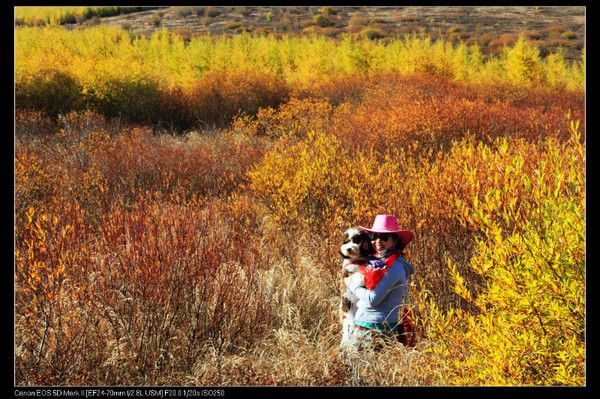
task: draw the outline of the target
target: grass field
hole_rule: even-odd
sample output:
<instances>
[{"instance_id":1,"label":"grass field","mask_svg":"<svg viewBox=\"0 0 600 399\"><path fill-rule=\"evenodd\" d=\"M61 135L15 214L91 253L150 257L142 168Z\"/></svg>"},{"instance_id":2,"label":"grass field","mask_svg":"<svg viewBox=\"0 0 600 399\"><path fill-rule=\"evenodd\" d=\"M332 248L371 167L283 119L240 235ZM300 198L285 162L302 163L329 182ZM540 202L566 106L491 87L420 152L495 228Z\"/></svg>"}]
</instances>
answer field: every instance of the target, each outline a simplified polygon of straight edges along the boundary
<instances>
[{"instance_id":1,"label":"grass field","mask_svg":"<svg viewBox=\"0 0 600 399\"><path fill-rule=\"evenodd\" d=\"M76 30L51 27L16 27L15 244L15 378L18 385L168 385L403 386L506 385L583 386L586 380L585 319L585 51L573 62L558 53L545 55L523 37L494 57L483 57L479 48L434 39L424 34L382 41L356 36L347 37L242 35L186 38L165 29L145 38L120 28L102 26ZM337 317L341 257L337 254L343 230L350 225L368 225L380 213L396 214L404 227L416 232L406 255L417 271L410 288L419 336L415 349L394 344L351 365L338 355L340 328Z\"/></svg>"}]
</instances>

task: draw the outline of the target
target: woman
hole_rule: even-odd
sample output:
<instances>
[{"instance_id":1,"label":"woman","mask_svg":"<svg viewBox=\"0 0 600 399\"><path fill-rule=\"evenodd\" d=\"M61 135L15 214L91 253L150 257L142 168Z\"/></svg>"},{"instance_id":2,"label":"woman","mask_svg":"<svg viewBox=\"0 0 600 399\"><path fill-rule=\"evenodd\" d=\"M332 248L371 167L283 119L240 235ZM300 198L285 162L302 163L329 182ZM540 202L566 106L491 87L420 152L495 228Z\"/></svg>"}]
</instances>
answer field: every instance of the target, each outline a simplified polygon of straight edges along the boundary
<instances>
[{"instance_id":1,"label":"woman","mask_svg":"<svg viewBox=\"0 0 600 399\"><path fill-rule=\"evenodd\" d=\"M359 228L371 234L371 239L376 251L376 258L368 262L365 266L361 266L361 273L364 277L364 283L351 276L345 279L346 286L358 299L355 317L355 327L350 338L343 346L358 349L368 346L375 335L381 334L395 337L398 329L398 315L403 303L405 290L408 278L414 271L414 267L403 258L403 251L405 247L414 237L413 233L399 228L396 217L391 215L377 215L371 229L361 226Z\"/></svg>"}]
</instances>

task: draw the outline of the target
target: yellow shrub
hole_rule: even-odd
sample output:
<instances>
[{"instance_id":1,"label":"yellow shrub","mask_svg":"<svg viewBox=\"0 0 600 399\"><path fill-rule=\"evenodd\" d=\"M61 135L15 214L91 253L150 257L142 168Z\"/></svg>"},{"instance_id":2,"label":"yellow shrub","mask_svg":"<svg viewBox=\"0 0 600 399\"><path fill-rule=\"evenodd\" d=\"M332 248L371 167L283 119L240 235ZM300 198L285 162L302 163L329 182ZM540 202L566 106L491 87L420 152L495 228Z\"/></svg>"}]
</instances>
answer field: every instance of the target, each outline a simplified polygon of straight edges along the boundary
<instances>
[{"instance_id":1,"label":"yellow shrub","mask_svg":"<svg viewBox=\"0 0 600 399\"><path fill-rule=\"evenodd\" d=\"M471 204L465 207L465 222L477 227L481 234L469 266L485 283L476 291L468 289L463 277L451 261L449 266L455 280L455 291L475 307L475 312L449 312L433 324L434 356L445 369L446 384L511 385L583 385L584 381L585 344L584 339L585 313L585 198L584 151L574 125L572 140L567 143L548 140L545 153L532 174L524 174L520 167L522 161L518 155L514 157L514 167L503 169L505 185L502 191L492 187L481 202L476 196ZM514 197L515 192L523 193L521 202Z\"/></svg>"},{"instance_id":2,"label":"yellow shrub","mask_svg":"<svg viewBox=\"0 0 600 399\"><path fill-rule=\"evenodd\" d=\"M520 36L513 48L506 49L504 56L504 65L506 72L506 77L511 83L518 84L528 85L542 82L544 78L544 73L538 48L532 46L527 44L523 36Z\"/></svg>"},{"instance_id":3,"label":"yellow shrub","mask_svg":"<svg viewBox=\"0 0 600 399\"><path fill-rule=\"evenodd\" d=\"M361 222L379 209L384 209L391 201L388 194L399 177L396 164L379 160L372 154L353 156L333 136L312 130L304 140L290 146L288 140L280 140L271 151L265 155L262 163L248 174L251 180L250 188L256 196L262 199L277 221L287 228L296 229L301 228L309 231L335 233L348 224Z\"/></svg>"}]
</instances>

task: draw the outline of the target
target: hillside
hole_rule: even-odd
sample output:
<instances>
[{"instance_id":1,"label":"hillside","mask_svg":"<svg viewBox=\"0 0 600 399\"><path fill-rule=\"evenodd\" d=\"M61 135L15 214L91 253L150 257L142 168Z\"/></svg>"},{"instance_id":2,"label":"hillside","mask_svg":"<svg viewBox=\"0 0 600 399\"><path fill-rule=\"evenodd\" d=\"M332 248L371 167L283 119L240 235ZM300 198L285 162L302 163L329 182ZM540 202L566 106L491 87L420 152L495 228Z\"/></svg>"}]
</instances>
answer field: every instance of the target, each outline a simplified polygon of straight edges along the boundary
<instances>
[{"instance_id":1,"label":"hillside","mask_svg":"<svg viewBox=\"0 0 600 399\"><path fill-rule=\"evenodd\" d=\"M77 24L68 25L68 29L76 29L99 23L123 27L137 34L148 34L163 27L177 31L185 37L201 34L222 35L235 35L244 32L294 35L311 33L337 37L345 33L366 35L375 39L420 32L430 34L434 39L441 36L453 42L463 41L469 44L478 44L485 54L492 55L501 51L503 46L513 44L521 33L540 49L543 55L563 49L567 60L580 60L585 37L585 7L570 6L556 7L544 7L516 6L510 7L488 6L336 7L299 6L289 7L230 6L226 7L207 6L203 7L166 7L92 20Z\"/></svg>"}]
</instances>

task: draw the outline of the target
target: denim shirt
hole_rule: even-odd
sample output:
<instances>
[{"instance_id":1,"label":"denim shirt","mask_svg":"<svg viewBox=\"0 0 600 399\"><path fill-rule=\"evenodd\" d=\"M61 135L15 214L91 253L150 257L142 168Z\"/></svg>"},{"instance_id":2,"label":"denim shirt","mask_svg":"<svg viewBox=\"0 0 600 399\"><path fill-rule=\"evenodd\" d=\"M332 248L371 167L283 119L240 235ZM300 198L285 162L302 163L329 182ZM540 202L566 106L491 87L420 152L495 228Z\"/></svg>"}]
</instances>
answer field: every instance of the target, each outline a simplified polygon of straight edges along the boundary
<instances>
[{"instance_id":1,"label":"denim shirt","mask_svg":"<svg viewBox=\"0 0 600 399\"><path fill-rule=\"evenodd\" d=\"M399 257L386 272L373 290L360 286L354 281L349 281L347 286L349 291L355 295L358 299L357 306L357 311L354 318L356 321L368 323L383 323L381 322L396 323L398 320L398 313L403 303L405 290L408 278L415 270L411 264L401 257Z\"/></svg>"}]
</instances>

